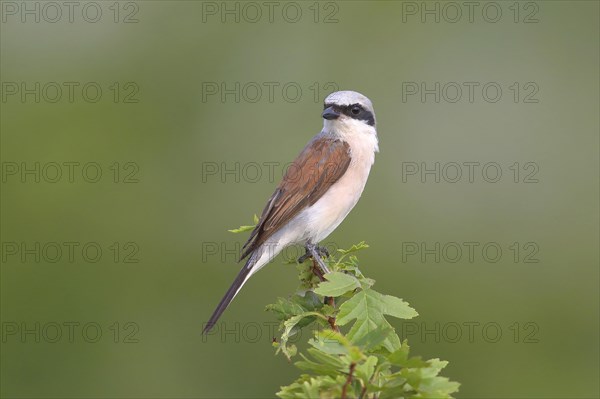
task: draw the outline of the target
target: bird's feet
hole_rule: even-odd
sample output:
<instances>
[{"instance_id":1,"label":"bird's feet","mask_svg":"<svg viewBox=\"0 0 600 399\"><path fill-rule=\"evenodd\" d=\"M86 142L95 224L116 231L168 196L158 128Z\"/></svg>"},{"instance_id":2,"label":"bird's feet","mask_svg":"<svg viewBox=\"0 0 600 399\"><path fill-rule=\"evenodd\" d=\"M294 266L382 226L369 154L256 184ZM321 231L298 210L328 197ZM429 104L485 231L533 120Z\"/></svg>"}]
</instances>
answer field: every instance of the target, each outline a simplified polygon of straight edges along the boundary
<instances>
[{"instance_id":1,"label":"bird's feet","mask_svg":"<svg viewBox=\"0 0 600 399\"><path fill-rule=\"evenodd\" d=\"M322 247L316 246L315 248L318 254L322 257L328 258L331 255L326 247Z\"/></svg>"},{"instance_id":2,"label":"bird's feet","mask_svg":"<svg viewBox=\"0 0 600 399\"><path fill-rule=\"evenodd\" d=\"M305 261L310 257L318 264L323 274L326 274L330 272L328 268L323 261L321 257L329 257L329 251L324 247L320 247L309 242L305 244L306 253L298 259L299 264Z\"/></svg>"},{"instance_id":3,"label":"bird's feet","mask_svg":"<svg viewBox=\"0 0 600 399\"><path fill-rule=\"evenodd\" d=\"M319 256L319 257L323 257L327 258L331 255L330 254L327 248L325 247L314 246L314 249ZM298 258L298 263L302 263L306 261L307 259L312 257L312 255L308 248L306 248L306 250L305 254Z\"/></svg>"}]
</instances>

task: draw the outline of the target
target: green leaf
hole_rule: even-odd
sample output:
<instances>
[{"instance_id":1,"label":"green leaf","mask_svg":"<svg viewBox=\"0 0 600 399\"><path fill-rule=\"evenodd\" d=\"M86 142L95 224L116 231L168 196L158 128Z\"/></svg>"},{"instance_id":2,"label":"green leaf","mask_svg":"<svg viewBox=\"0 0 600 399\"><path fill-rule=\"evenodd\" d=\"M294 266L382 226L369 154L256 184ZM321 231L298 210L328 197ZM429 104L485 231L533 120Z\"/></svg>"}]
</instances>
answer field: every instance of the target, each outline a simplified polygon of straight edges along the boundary
<instances>
[{"instance_id":1,"label":"green leaf","mask_svg":"<svg viewBox=\"0 0 600 399\"><path fill-rule=\"evenodd\" d=\"M353 276L339 272L331 272L324 275L326 281L321 282L314 291L316 293L323 296L338 297L349 291L360 288L360 282Z\"/></svg>"},{"instance_id":2,"label":"green leaf","mask_svg":"<svg viewBox=\"0 0 600 399\"><path fill-rule=\"evenodd\" d=\"M394 329L387 325L382 325L377 327L360 338L356 339L355 344L357 346L363 348L364 351L370 351L376 349L381 346L390 335L390 334L394 334Z\"/></svg>"},{"instance_id":3,"label":"green leaf","mask_svg":"<svg viewBox=\"0 0 600 399\"><path fill-rule=\"evenodd\" d=\"M405 302L398 298L387 295L383 295L371 289L366 289L357 293L350 299L342 304L336 321L338 325L345 325L354 320L356 320L348 334L348 338L352 341L355 342L381 326L391 327L383 315L389 315L400 318L409 319L418 315L416 311ZM392 333L383 341L383 345L391 352L394 351L400 347L400 341L396 334Z\"/></svg>"},{"instance_id":4,"label":"green leaf","mask_svg":"<svg viewBox=\"0 0 600 399\"><path fill-rule=\"evenodd\" d=\"M358 378L362 380L364 384L368 383L375 370L375 365L376 367L378 361L377 357L373 356L369 356L365 362L357 365L355 368L355 373Z\"/></svg>"},{"instance_id":5,"label":"green leaf","mask_svg":"<svg viewBox=\"0 0 600 399\"><path fill-rule=\"evenodd\" d=\"M398 318L405 319L410 319L414 317L419 316L415 309L411 307L408 303L399 298L393 296L380 294L373 291L382 299L383 305L382 310L384 314L390 315Z\"/></svg>"},{"instance_id":6,"label":"green leaf","mask_svg":"<svg viewBox=\"0 0 600 399\"><path fill-rule=\"evenodd\" d=\"M331 342L335 342L347 348L352 346L350 340L341 333L337 331L329 329L321 329L315 331L315 341Z\"/></svg>"},{"instance_id":7,"label":"green leaf","mask_svg":"<svg viewBox=\"0 0 600 399\"><path fill-rule=\"evenodd\" d=\"M259 220L255 213L253 220L254 220L254 225L243 225L238 228L228 230L229 232L234 233L239 233L247 231L252 230L255 228L258 223Z\"/></svg>"},{"instance_id":8,"label":"green leaf","mask_svg":"<svg viewBox=\"0 0 600 399\"><path fill-rule=\"evenodd\" d=\"M292 297L294 301L305 309L310 311L313 310L317 310L323 307L323 302L321 298L312 291L308 291L301 295L297 294Z\"/></svg>"},{"instance_id":9,"label":"green leaf","mask_svg":"<svg viewBox=\"0 0 600 399\"><path fill-rule=\"evenodd\" d=\"M300 360L293 364L301 370L312 373L320 375L327 375L335 377L339 372L338 368L332 366L328 364L323 364L315 361L308 358L302 354L300 354L303 360ZM332 360L336 358L335 356L332 356Z\"/></svg>"},{"instance_id":10,"label":"green leaf","mask_svg":"<svg viewBox=\"0 0 600 399\"><path fill-rule=\"evenodd\" d=\"M288 349L287 343L290 337L294 335L299 329L298 325L303 319L308 318L313 318L309 321L312 322L315 317L323 319L326 321L326 318L318 312L305 312L298 315L292 317L283 322L283 328L284 330L281 336L280 345L277 352L280 350L289 360L293 356L292 352Z\"/></svg>"},{"instance_id":11,"label":"green leaf","mask_svg":"<svg viewBox=\"0 0 600 399\"><path fill-rule=\"evenodd\" d=\"M240 228L232 229L228 230L229 232L234 233L239 233L252 230L255 228L255 225L247 226L249 225L244 225L242 226L238 227Z\"/></svg>"},{"instance_id":12,"label":"green leaf","mask_svg":"<svg viewBox=\"0 0 600 399\"><path fill-rule=\"evenodd\" d=\"M277 396L283 399L330 399L339 398L341 393L341 388L346 380L345 376L337 375L335 378L330 376L318 376L314 377L304 374L300 378L290 385L286 387L281 387L281 391L277 393Z\"/></svg>"},{"instance_id":13,"label":"green leaf","mask_svg":"<svg viewBox=\"0 0 600 399\"><path fill-rule=\"evenodd\" d=\"M364 360L365 356L359 347L355 346L348 338L339 332L328 329L317 332L316 339L309 341L315 348L328 353L343 355L346 360L346 367L349 367L351 362L359 362Z\"/></svg>"},{"instance_id":14,"label":"green leaf","mask_svg":"<svg viewBox=\"0 0 600 399\"><path fill-rule=\"evenodd\" d=\"M369 248L369 245L364 242L366 241L361 241L360 243L353 245L352 246L352 247L346 250L342 249L338 249L338 253L339 252L343 255L345 255L351 253L356 252L363 249Z\"/></svg>"},{"instance_id":15,"label":"green leaf","mask_svg":"<svg viewBox=\"0 0 600 399\"><path fill-rule=\"evenodd\" d=\"M275 304L271 304L266 306L265 310L273 312L280 321L286 320L294 316L310 311L315 311L320 309L324 306L321 299L314 293L308 290L303 296L299 295L294 295L290 298L278 298Z\"/></svg>"},{"instance_id":16,"label":"green leaf","mask_svg":"<svg viewBox=\"0 0 600 399\"><path fill-rule=\"evenodd\" d=\"M406 339L402 344L400 349L392 353L387 357L388 361L392 364L400 367L411 368L419 368L428 367L429 363L421 359L421 357L415 357L409 358L409 347Z\"/></svg>"},{"instance_id":17,"label":"green leaf","mask_svg":"<svg viewBox=\"0 0 600 399\"><path fill-rule=\"evenodd\" d=\"M301 305L292 300L287 299L283 298L278 298L276 304L271 304L266 306L265 310L273 312L276 316L278 320L282 321L286 320L291 317L298 315L307 311Z\"/></svg>"},{"instance_id":18,"label":"green leaf","mask_svg":"<svg viewBox=\"0 0 600 399\"><path fill-rule=\"evenodd\" d=\"M397 374L403 378L406 378L408 384L416 390L419 398L451 398L451 394L458 391L460 384L448 380L447 378L438 376L439 372L447 365L447 362L436 359L432 359L427 362L427 367L419 368L404 368Z\"/></svg>"},{"instance_id":19,"label":"green leaf","mask_svg":"<svg viewBox=\"0 0 600 399\"><path fill-rule=\"evenodd\" d=\"M303 360L295 362L295 366L302 370L312 372L321 375L329 375L335 377L343 365L338 356L326 354L310 348L308 351L311 355L318 358L317 361L309 359L305 355L301 354Z\"/></svg>"},{"instance_id":20,"label":"green leaf","mask_svg":"<svg viewBox=\"0 0 600 399\"><path fill-rule=\"evenodd\" d=\"M448 362L440 360L440 359L435 358L433 359L428 360L429 367L423 371L424 375L424 377L434 377L438 375L441 370L447 366Z\"/></svg>"},{"instance_id":21,"label":"green leaf","mask_svg":"<svg viewBox=\"0 0 600 399\"><path fill-rule=\"evenodd\" d=\"M445 377L440 377L439 376L423 381L420 387L420 397L425 398L432 398L430 399L439 398L451 398L451 394L459 391L460 384L456 382L450 381Z\"/></svg>"}]
</instances>

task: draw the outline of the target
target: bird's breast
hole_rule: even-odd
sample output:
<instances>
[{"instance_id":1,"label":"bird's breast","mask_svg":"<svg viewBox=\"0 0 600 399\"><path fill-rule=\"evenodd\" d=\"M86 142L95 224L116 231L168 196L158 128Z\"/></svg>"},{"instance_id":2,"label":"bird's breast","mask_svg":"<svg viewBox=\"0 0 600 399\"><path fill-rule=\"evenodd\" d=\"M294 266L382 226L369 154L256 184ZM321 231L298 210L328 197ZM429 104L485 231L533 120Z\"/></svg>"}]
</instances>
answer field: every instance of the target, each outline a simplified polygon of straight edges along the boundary
<instances>
[{"instance_id":1,"label":"bird's breast","mask_svg":"<svg viewBox=\"0 0 600 399\"><path fill-rule=\"evenodd\" d=\"M372 140L368 137L361 137L354 140L347 140L350 146L351 156L351 161L344 175L330 187L322 197L310 207L304 210L302 217L306 221L308 239L318 242L325 238L342 222L358 201L364 189L373 163L377 144L376 137Z\"/></svg>"}]
</instances>

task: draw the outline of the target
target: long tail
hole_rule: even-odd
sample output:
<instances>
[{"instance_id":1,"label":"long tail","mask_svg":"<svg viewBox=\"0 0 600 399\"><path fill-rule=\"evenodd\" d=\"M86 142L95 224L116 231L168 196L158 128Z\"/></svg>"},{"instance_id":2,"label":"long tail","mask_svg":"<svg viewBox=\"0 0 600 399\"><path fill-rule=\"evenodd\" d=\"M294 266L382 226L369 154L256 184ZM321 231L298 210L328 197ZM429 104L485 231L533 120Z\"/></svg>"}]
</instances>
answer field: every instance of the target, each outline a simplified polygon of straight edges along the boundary
<instances>
[{"instance_id":1,"label":"long tail","mask_svg":"<svg viewBox=\"0 0 600 399\"><path fill-rule=\"evenodd\" d=\"M204 335L212 329L222 314L248 279L257 269L254 267L259 259L258 252L260 251L256 251L251 254L246 263L242 268L233 283L227 291L210 318L203 330Z\"/></svg>"}]
</instances>

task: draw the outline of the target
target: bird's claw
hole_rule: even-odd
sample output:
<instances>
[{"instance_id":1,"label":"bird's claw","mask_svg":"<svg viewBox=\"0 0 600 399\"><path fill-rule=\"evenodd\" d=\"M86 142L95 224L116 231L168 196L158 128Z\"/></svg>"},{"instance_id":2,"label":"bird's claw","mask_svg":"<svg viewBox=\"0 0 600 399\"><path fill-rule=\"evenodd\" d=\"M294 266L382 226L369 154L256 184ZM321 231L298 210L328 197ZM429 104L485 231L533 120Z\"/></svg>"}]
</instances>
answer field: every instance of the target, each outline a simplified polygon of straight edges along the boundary
<instances>
[{"instance_id":1,"label":"bird's claw","mask_svg":"<svg viewBox=\"0 0 600 399\"><path fill-rule=\"evenodd\" d=\"M311 243L308 243L305 245L306 253L298 259L298 263L302 263L308 259L308 258L312 258L319 266L323 273L326 274L330 272L329 269L322 259L322 256L329 257L329 251L324 247L320 247Z\"/></svg>"},{"instance_id":2,"label":"bird's claw","mask_svg":"<svg viewBox=\"0 0 600 399\"><path fill-rule=\"evenodd\" d=\"M323 257L327 258L331 255L330 254L328 250L326 247L320 247L318 246L314 248L320 256Z\"/></svg>"},{"instance_id":3,"label":"bird's claw","mask_svg":"<svg viewBox=\"0 0 600 399\"><path fill-rule=\"evenodd\" d=\"M319 257L323 257L327 258L331 255L326 247L313 246L314 250L319 256ZM307 246L305 254L298 258L298 263L302 263L306 261L308 259L312 257L312 252L310 251Z\"/></svg>"}]
</instances>

